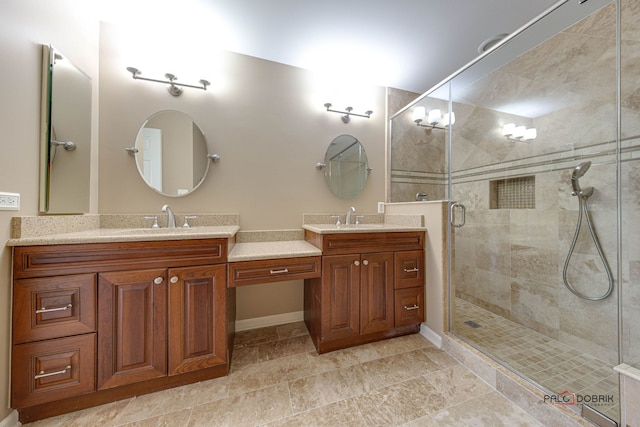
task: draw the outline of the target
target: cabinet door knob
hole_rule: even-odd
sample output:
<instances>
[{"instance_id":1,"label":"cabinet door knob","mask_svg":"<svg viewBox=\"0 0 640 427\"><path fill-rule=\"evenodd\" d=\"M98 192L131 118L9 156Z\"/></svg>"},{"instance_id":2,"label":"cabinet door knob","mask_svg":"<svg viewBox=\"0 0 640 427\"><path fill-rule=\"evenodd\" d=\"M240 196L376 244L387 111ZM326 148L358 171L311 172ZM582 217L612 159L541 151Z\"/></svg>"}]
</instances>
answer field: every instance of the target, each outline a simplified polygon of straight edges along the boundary
<instances>
[{"instance_id":1,"label":"cabinet door knob","mask_svg":"<svg viewBox=\"0 0 640 427\"><path fill-rule=\"evenodd\" d=\"M179 280L178 276L172 276L170 280L171 283L174 284L178 282Z\"/></svg>"},{"instance_id":2,"label":"cabinet door knob","mask_svg":"<svg viewBox=\"0 0 640 427\"><path fill-rule=\"evenodd\" d=\"M163 283L163 279L162 277L158 277L154 279L154 283L156 284L160 284Z\"/></svg>"},{"instance_id":3,"label":"cabinet door knob","mask_svg":"<svg viewBox=\"0 0 640 427\"><path fill-rule=\"evenodd\" d=\"M363 260L363 263L365 266L369 264L369 261L367 260Z\"/></svg>"},{"instance_id":4,"label":"cabinet door knob","mask_svg":"<svg viewBox=\"0 0 640 427\"><path fill-rule=\"evenodd\" d=\"M355 262L354 260L354 265L359 266L360 265L360 261L356 260Z\"/></svg>"}]
</instances>

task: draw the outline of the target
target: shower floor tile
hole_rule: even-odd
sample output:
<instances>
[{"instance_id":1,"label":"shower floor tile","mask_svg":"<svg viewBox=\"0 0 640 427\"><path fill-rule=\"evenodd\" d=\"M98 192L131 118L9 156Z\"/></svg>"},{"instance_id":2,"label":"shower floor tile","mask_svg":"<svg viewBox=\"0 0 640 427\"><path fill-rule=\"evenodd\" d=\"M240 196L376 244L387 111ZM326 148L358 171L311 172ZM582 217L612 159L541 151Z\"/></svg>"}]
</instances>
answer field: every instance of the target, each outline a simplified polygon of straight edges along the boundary
<instances>
[{"instance_id":1,"label":"shower floor tile","mask_svg":"<svg viewBox=\"0 0 640 427\"><path fill-rule=\"evenodd\" d=\"M558 393L568 390L580 396L612 396L613 402L591 406L614 420L619 420L619 400L618 375L610 364L587 354L582 353L568 346L521 325L497 315L457 297L455 311L454 332L471 344L495 358L534 383L551 392ZM481 327L469 327L469 320Z\"/></svg>"}]
</instances>

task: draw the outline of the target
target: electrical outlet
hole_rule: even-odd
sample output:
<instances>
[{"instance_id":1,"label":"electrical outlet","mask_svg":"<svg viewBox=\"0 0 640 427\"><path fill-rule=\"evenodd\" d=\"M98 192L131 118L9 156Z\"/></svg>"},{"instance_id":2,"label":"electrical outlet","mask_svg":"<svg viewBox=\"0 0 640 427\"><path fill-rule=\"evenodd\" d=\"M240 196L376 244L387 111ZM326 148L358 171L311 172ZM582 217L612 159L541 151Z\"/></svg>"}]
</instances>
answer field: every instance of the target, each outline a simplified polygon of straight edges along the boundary
<instances>
[{"instance_id":1,"label":"electrical outlet","mask_svg":"<svg viewBox=\"0 0 640 427\"><path fill-rule=\"evenodd\" d=\"M384 202L378 202L378 212L379 214L383 214L385 210L385 206Z\"/></svg>"},{"instance_id":2,"label":"electrical outlet","mask_svg":"<svg viewBox=\"0 0 640 427\"><path fill-rule=\"evenodd\" d=\"M14 193L0 192L0 210L19 210L20 206L20 193Z\"/></svg>"}]
</instances>

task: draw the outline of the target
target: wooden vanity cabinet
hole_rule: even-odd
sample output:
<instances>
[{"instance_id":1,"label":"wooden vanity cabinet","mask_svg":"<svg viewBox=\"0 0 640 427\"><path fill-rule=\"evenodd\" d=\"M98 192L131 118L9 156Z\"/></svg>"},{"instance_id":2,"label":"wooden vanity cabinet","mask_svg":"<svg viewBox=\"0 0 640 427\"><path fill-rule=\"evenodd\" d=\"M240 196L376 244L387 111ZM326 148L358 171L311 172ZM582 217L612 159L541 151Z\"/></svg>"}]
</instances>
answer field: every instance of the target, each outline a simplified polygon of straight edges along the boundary
<instances>
[{"instance_id":1,"label":"wooden vanity cabinet","mask_svg":"<svg viewBox=\"0 0 640 427\"><path fill-rule=\"evenodd\" d=\"M12 384L12 407L18 409L21 422L27 422L136 395L226 375L229 367L229 353L233 338L235 291L226 284L227 238L192 240L20 247L14 248L14 274Z\"/></svg>"},{"instance_id":2,"label":"wooden vanity cabinet","mask_svg":"<svg viewBox=\"0 0 640 427\"><path fill-rule=\"evenodd\" d=\"M424 319L416 313L424 311L424 232L320 234L307 231L306 239L323 250L321 278L305 280L305 320L317 350L321 353L364 343L419 331L419 325Z\"/></svg>"}]
</instances>

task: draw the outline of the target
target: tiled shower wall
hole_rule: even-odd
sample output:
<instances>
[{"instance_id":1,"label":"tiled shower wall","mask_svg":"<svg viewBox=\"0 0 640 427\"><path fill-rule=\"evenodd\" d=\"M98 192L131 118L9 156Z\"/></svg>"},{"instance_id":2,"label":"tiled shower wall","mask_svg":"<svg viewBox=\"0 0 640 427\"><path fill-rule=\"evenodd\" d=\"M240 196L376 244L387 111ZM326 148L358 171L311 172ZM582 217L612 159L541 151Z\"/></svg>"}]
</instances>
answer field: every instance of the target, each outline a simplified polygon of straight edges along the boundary
<instances>
[{"instance_id":1,"label":"tiled shower wall","mask_svg":"<svg viewBox=\"0 0 640 427\"><path fill-rule=\"evenodd\" d=\"M623 289L623 359L633 365L640 366L640 286L640 221L636 220L640 205L640 93L640 4L636 1L623 1L621 115L622 263L620 267L622 283L615 283L614 295L604 301L586 301L573 296L562 284L562 272L578 219L578 199L571 195L571 172L576 165L588 160L594 164L580 182L583 187L593 186L596 190L588 202L594 226L614 278L618 268L617 237L616 94L615 4L611 5L554 37L465 89L452 93L457 121L452 130L452 199L463 203L467 208L466 226L456 230L455 265L455 288L458 296L613 364L617 364L617 294ZM446 198L446 132L417 128L408 111L392 120L390 201L412 201L417 191L427 191L430 199ZM583 293L596 296L607 291L608 279L587 229L585 219L568 271L568 280ZM535 209L490 209L490 181L520 176L535 176ZM507 141L501 133L502 124L514 122L538 129L538 138L530 143ZM508 115L502 106L521 101L543 106L543 110L524 116ZM447 110L445 101L427 98L428 107ZM392 91L390 97L406 98L411 95Z\"/></svg>"},{"instance_id":2,"label":"tiled shower wall","mask_svg":"<svg viewBox=\"0 0 640 427\"><path fill-rule=\"evenodd\" d=\"M454 199L461 201L467 208L466 225L456 231L455 264L455 295L587 353L608 361L612 364L617 363L617 300L615 296L599 302L581 300L569 292L562 284L562 271L576 226L578 199L570 195L570 172L565 170L536 173L536 209L489 209L489 181L478 181L454 185ZM593 244L588 237L585 220L568 271L568 280L585 294L596 295L604 293L608 285L608 280ZM592 217L596 231L611 268L616 271L616 216L615 203L608 209L597 210L597 199L610 198L602 189L616 188L600 181L592 198L594 207ZM595 177L616 177L612 172L614 166L607 165L590 171Z\"/></svg>"}]
</instances>

